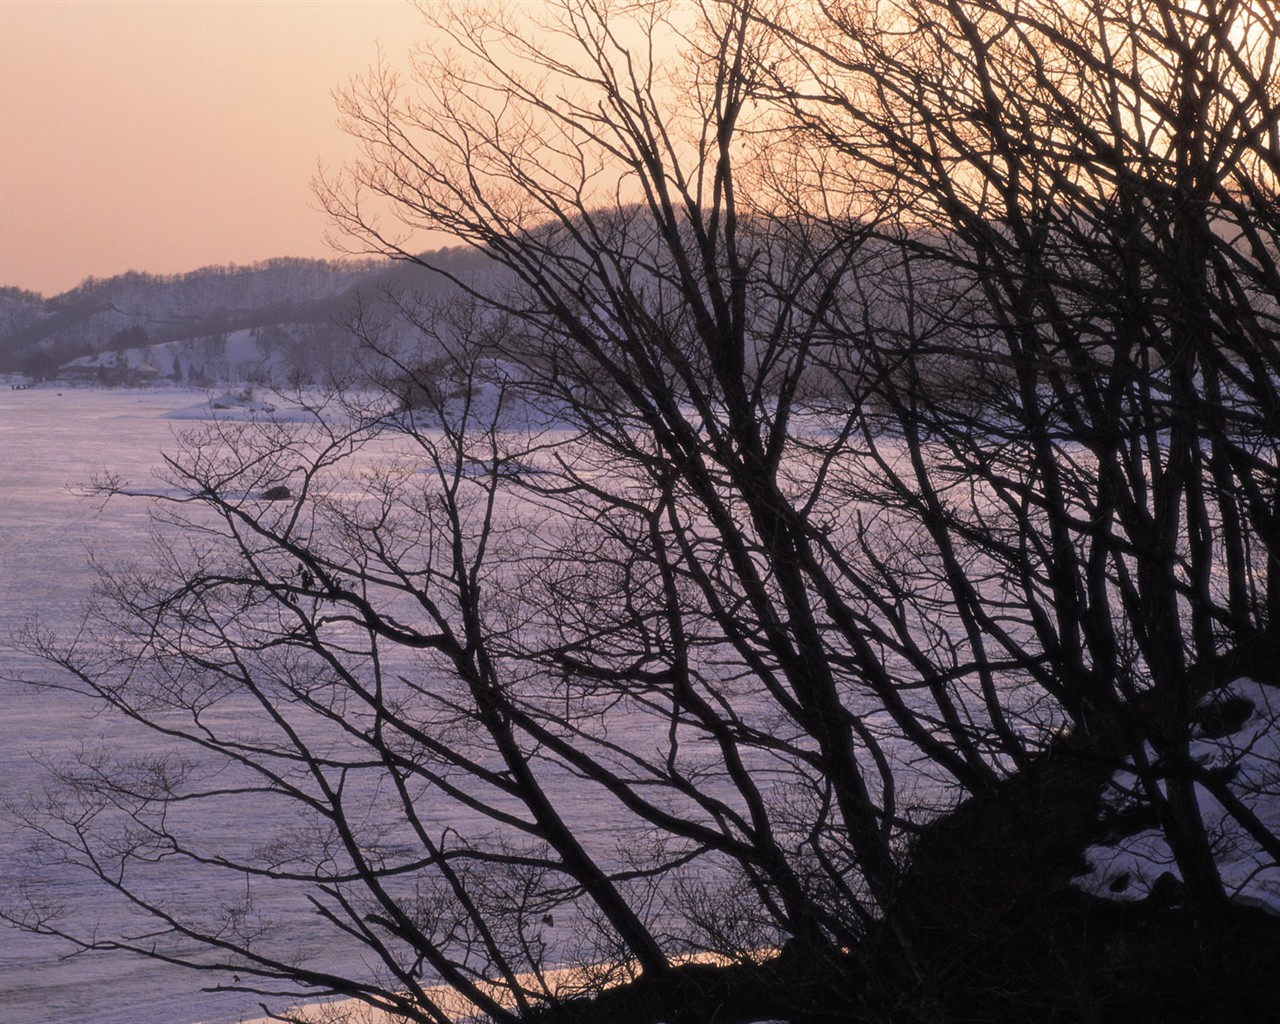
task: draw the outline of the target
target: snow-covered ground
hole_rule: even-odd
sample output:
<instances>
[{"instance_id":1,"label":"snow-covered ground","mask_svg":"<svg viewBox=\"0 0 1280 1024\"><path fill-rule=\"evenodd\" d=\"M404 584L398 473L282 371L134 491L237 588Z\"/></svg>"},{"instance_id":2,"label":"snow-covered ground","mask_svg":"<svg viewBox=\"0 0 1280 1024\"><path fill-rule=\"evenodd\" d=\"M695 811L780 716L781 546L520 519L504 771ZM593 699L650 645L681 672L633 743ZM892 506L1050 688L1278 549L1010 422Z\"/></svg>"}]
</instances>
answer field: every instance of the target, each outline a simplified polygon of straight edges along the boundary
<instances>
[{"instance_id":1,"label":"snow-covered ground","mask_svg":"<svg viewBox=\"0 0 1280 1024\"><path fill-rule=\"evenodd\" d=\"M209 338L155 343L147 346L101 351L74 359L60 367L58 376L66 381L93 384L111 380L141 382L240 381L250 377L288 381L299 369L289 351L261 340L259 331L239 330ZM276 334L286 339L290 338L289 330L278 328Z\"/></svg>"},{"instance_id":2,"label":"snow-covered ground","mask_svg":"<svg viewBox=\"0 0 1280 1024\"><path fill-rule=\"evenodd\" d=\"M1193 736L1191 755L1196 762L1228 779L1228 787L1273 836L1280 832L1280 690L1250 679L1239 679L1205 697L1201 706L1207 710L1215 705L1225 711L1207 715L1212 722L1230 721L1233 727L1222 736L1223 728L1199 728ZM1181 877L1168 845L1157 828L1148 827L1085 851L1090 871L1076 879L1079 888L1107 899L1140 900L1149 896L1158 879L1165 874ZM1224 885L1230 897L1280 915L1280 868L1239 823L1227 814L1217 800L1201 787L1197 794ZM1117 771L1103 795L1104 815L1117 819L1140 814L1143 804L1136 776L1130 771Z\"/></svg>"}]
</instances>

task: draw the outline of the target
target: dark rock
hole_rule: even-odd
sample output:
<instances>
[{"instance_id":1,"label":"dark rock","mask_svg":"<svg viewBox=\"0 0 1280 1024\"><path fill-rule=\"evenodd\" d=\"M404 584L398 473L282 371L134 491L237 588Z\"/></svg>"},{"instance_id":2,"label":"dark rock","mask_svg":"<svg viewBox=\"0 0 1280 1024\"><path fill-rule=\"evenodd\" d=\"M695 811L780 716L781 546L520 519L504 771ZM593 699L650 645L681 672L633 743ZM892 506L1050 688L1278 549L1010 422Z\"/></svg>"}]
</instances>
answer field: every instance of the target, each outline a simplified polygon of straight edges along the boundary
<instances>
[{"instance_id":1,"label":"dark rock","mask_svg":"<svg viewBox=\"0 0 1280 1024\"><path fill-rule=\"evenodd\" d=\"M1159 815L1154 807L1144 801L1131 803L1119 808L1102 807L1099 815L1100 831L1097 840L1108 846L1145 831L1159 827Z\"/></svg>"},{"instance_id":2,"label":"dark rock","mask_svg":"<svg viewBox=\"0 0 1280 1024\"><path fill-rule=\"evenodd\" d=\"M1146 901L1151 908L1165 908L1179 906L1184 900L1185 886L1181 879L1171 872L1167 871L1160 875L1152 886Z\"/></svg>"},{"instance_id":3,"label":"dark rock","mask_svg":"<svg viewBox=\"0 0 1280 1024\"><path fill-rule=\"evenodd\" d=\"M1245 698L1233 696L1215 700L1197 710L1195 720L1197 735L1207 738L1222 738L1238 731L1257 710L1253 702Z\"/></svg>"}]
</instances>

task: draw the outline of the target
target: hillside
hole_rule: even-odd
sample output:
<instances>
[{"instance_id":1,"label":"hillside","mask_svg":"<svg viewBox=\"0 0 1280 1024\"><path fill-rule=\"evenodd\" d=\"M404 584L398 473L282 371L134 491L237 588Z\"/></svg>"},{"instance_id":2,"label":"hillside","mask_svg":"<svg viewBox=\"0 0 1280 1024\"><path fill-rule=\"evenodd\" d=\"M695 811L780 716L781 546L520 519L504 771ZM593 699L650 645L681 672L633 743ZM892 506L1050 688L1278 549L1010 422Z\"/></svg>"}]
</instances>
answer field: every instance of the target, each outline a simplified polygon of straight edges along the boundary
<instances>
[{"instance_id":1,"label":"hillside","mask_svg":"<svg viewBox=\"0 0 1280 1024\"><path fill-rule=\"evenodd\" d=\"M342 262L285 258L246 266L213 266L181 275L161 276L132 272L106 279L89 278L76 288L51 298L15 288L0 288L0 372L22 373L31 378L107 384L156 378L205 383L257 378L318 380L329 370L344 371L352 365L357 344L350 326L356 308L383 324L396 321L389 298L409 291L428 301L453 287L411 266L380 260ZM460 249L433 254L443 265L469 275L477 271L476 257Z\"/></svg>"}]
</instances>

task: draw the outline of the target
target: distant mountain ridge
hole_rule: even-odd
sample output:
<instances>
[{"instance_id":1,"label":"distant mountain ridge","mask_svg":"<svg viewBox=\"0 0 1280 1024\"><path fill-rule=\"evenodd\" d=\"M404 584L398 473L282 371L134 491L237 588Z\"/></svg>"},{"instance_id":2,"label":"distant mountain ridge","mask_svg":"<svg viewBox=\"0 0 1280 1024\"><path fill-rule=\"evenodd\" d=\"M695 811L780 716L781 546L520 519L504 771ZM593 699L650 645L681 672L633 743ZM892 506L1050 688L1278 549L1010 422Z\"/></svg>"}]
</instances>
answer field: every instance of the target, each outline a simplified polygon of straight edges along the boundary
<instances>
[{"instance_id":1,"label":"distant mountain ridge","mask_svg":"<svg viewBox=\"0 0 1280 1024\"><path fill-rule=\"evenodd\" d=\"M144 366L149 374L204 383L236 378L238 374L317 377L323 363L348 356L355 343L345 323L355 302L378 304L390 291L407 288L437 290L442 286L414 266L382 259L350 261L280 258L244 266L213 266L182 274L165 276L131 272L109 278L89 278L73 289L49 298L27 290L0 287L0 372L23 373L34 379L92 376L81 371L92 369L104 383L115 382ZM466 250L447 250L437 256L462 268L476 257Z\"/></svg>"}]
</instances>

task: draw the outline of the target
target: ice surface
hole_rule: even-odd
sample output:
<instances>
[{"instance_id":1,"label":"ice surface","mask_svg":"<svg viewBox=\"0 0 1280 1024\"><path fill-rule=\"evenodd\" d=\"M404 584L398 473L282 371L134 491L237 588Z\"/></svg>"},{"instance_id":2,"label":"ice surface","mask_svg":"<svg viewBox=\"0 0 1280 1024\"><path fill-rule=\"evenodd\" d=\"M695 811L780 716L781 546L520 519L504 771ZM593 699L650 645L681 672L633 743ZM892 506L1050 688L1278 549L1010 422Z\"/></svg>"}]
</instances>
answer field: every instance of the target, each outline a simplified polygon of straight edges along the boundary
<instances>
[{"instance_id":1,"label":"ice surface","mask_svg":"<svg viewBox=\"0 0 1280 1024\"><path fill-rule=\"evenodd\" d=\"M51 668L12 649L7 638L35 616L53 627L74 627L94 577L86 558L90 551L105 562L145 556L150 542L147 500L114 499L105 506L76 492L94 476L109 469L137 495L174 493L158 475L162 451L173 450L175 435L196 420L271 416L276 419L300 419L285 409L267 410L260 398L234 395L217 410L203 391L182 388L110 389L42 387L0 393L0 660L0 801L18 801L43 789L48 777L44 764L85 744L153 752L154 737L98 711L92 703L65 690L31 687L18 679L53 680ZM258 999L252 995L203 991L229 979L117 954L77 954L57 940L32 936L0 924L0 1022L19 1024L228 1024L261 1015ZM47 878L76 922L103 920L105 934L121 918L93 885L72 872ZM595 801L569 801L564 810L586 842L615 843L616 832ZM34 870L20 838L0 828L0 889ZM302 900L283 892L270 912L306 946L313 917ZM274 827L274 822L233 816L208 823L227 842L247 842ZM188 871L171 882L179 899L208 900L216 885ZM341 953L328 946L313 949L330 966L359 972L359 963L342 963Z\"/></svg>"},{"instance_id":2,"label":"ice surface","mask_svg":"<svg viewBox=\"0 0 1280 1024\"><path fill-rule=\"evenodd\" d=\"M87 702L63 691L32 689L15 679L47 677L47 667L12 650L11 634L34 616L58 627L74 623L93 578L85 556L90 549L107 561L143 553L148 539L146 502L113 501L103 511L75 491L103 469L115 470L141 489L154 489L161 450L173 448L173 432L182 426L166 419L174 410L208 402L200 391L181 389L104 390L43 386L22 390L0 390L0 801L21 799L40 790L47 778L40 759L53 758L82 742L128 744L139 734L100 715ZM231 1022L260 1013L252 996L202 992L215 978L145 960L105 954L76 955L62 942L25 934L0 923L0 1021L27 1024L187 1024L197 1021ZM0 829L0 888L14 883L23 869L22 841L8 829ZM57 880L72 912L87 917L103 911L93 890L76 877Z\"/></svg>"},{"instance_id":3,"label":"ice surface","mask_svg":"<svg viewBox=\"0 0 1280 1024\"><path fill-rule=\"evenodd\" d=\"M0 679L0 799L20 799L44 786L43 757L54 757L82 742L122 745L140 741L137 734L67 692L21 686L14 677L41 678L49 669L6 646L10 633L37 614L53 625L72 626L93 577L85 556L90 548L106 561L145 554L148 542L146 501L113 501L103 510L73 490L106 468L118 473L140 494L167 491L155 474L162 450L172 449L174 433L208 417L293 416L284 409L266 410L258 398L215 411L206 393L181 388L128 390L59 389L48 386L0 393ZM255 997L234 993L210 994L200 990L220 979L148 961L103 954L68 956L67 946L0 926L0 1021L25 1024L179 1024L232 1022L260 1015ZM1280 785L1276 780L1277 732L1266 727L1280 711L1276 691L1243 679L1230 692L1254 703L1255 713L1234 736L1197 739L1196 753L1211 764L1238 764L1237 781L1253 783L1245 798L1272 828L1280 828ZM1089 850L1093 870L1080 884L1106 895L1124 871L1131 877L1122 898L1141 898L1173 859L1154 832L1144 832L1112 847ZM1211 813L1221 850L1224 879L1243 898L1280 911L1280 875L1249 842ZM87 916L108 912L93 890L74 877L55 879L73 914ZM0 882L11 883L24 869L20 841L6 830L0 830ZM591 805L568 809L586 832L611 832ZM239 820L218 825L247 836L267 823ZM284 901L277 909L286 922L303 919L305 911ZM194 895L202 891L202 879L193 876L182 881ZM1115 799L1123 799L1125 777L1116 776Z\"/></svg>"}]
</instances>

